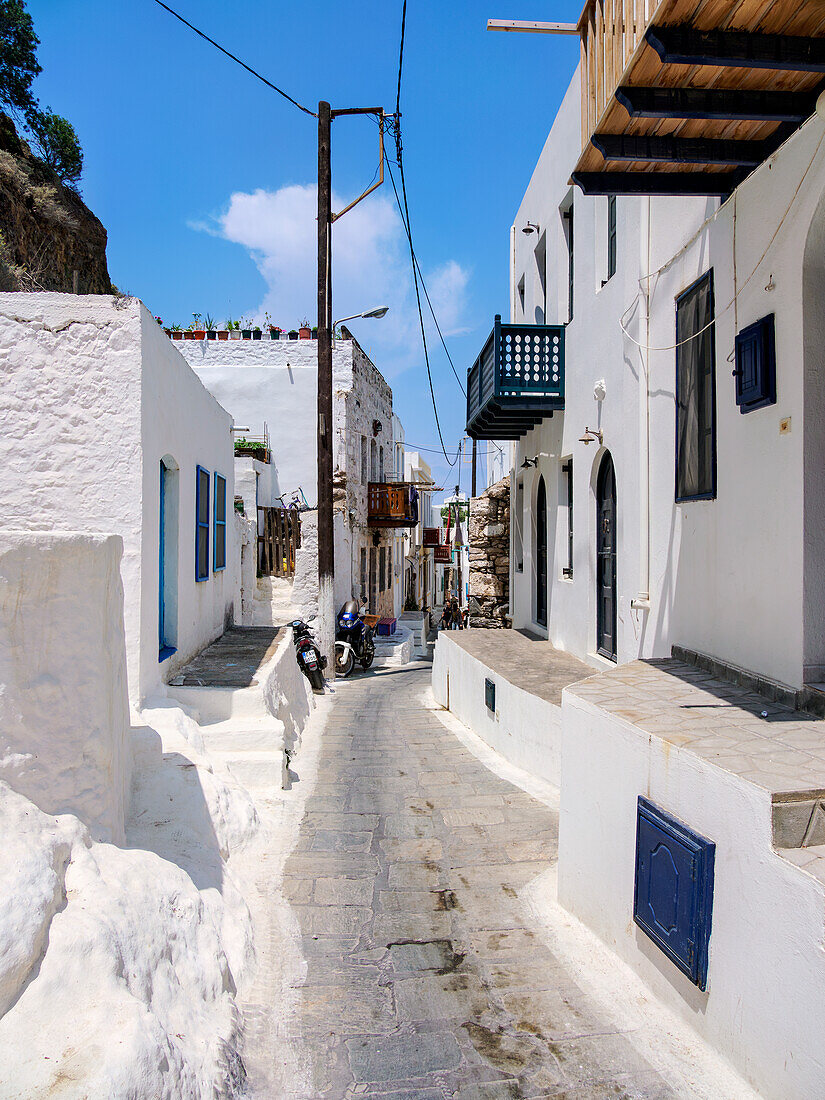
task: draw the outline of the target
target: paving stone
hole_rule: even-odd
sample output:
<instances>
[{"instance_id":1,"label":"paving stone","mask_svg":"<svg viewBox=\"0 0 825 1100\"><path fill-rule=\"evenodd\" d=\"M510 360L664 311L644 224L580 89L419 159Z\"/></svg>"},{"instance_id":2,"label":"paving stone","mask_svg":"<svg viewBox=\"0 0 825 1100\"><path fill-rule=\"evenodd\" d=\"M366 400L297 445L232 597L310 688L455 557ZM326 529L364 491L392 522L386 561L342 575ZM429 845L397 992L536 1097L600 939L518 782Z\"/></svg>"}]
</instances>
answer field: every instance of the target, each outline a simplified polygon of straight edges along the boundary
<instances>
[{"instance_id":1,"label":"paving stone","mask_svg":"<svg viewBox=\"0 0 825 1100\"><path fill-rule=\"evenodd\" d=\"M356 1082L390 1081L424 1077L428 1074L457 1068L461 1061L461 1052L455 1036L450 1033L406 1035L383 1039L350 1039L346 1044L350 1063Z\"/></svg>"},{"instance_id":2,"label":"paving stone","mask_svg":"<svg viewBox=\"0 0 825 1100\"><path fill-rule=\"evenodd\" d=\"M319 905L364 906L371 905L374 890L373 879L365 878L319 878L315 884L314 897L315 903Z\"/></svg>"},{"instance_id":3,"label":"paving stone","mask_svg":"<svg viewBox=\"0 0 825 1100\"><path fill-rule=\"evenodd\" d=\"M344 832L325 830L318 830L312 839L310 851L345 852L362 852L368 850L372 841L372 834L368 832Z\"/></svg>"}]
</instances>

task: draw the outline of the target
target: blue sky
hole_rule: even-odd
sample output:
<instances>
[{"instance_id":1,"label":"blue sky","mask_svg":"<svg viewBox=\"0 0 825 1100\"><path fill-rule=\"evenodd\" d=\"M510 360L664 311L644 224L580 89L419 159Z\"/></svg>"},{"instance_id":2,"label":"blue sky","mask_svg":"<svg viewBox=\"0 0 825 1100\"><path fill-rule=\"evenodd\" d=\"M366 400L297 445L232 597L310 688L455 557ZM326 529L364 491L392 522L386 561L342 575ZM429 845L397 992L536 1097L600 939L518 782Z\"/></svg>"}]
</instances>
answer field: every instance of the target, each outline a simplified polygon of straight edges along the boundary
<instances>
[{"instance_id":1,"label":"blue sky","mask_svg":"<svg viewBox=\"0 0 825 1100\"><path fill-rule=\"evenodd\" d=\"M317 163L317 125L148 0L29 0L44 69L34 88L42 103L73 121L85 149L82 195L109 231L109 271L119 289L138 296L167 323L188 323L194 310L223 318L269 314L286 328L314 314L314 181ZM489 332L496 312L508 314L508 236L510 224L578 58L578 39L486 32L486 18L577 20L583 0L502 2L408 0L402 104L405 163L414 243L455 364L462 380ZM172 7L313 110L322 97L336 106L379 106L394 110L401 0L305 0L301 5L269 0L173 0ZM334 315L338 317L383 303L392 306L385 320L353 323L353 331L390 382L409 446L438 447L417 325L404 240L389 184L335 227ZM377 128L367 120L341 119L333 128L333 184L338 203L349 201L369 183L377 166ZM464 431L464 399L437 339L430 344L437 403L447 449L455 448ZM452 487L457 479L437 453L428 453L439 484ZM461 487L469 489L469 466L461 467Z\"/></svg>"}]
</instances>

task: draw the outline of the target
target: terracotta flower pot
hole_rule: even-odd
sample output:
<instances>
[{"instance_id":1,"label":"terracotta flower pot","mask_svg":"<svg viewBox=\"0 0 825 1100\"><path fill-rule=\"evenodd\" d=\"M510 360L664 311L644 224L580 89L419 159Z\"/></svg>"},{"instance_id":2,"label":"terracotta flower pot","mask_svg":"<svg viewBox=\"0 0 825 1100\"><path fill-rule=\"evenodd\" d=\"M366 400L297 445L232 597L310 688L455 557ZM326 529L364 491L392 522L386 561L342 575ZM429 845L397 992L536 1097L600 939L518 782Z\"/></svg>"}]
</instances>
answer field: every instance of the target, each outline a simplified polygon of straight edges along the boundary
<instances>
[{"instance_id":1,"label":"terracotta flower pot","mask_svg":"<svg viewBox=\"0 0 825 1100\"><path fill-rule=\"evenodd\" d=\"M170 333L172 340L181 340L183 337L183 331L173 331Z\"/></svg>"},{"instance_id":2,"label":"terracotta flower pot","mask_svg":"<svg viewBox=\"0 0 825 1100\"><path fill-rule=\"evenodd\" d=\"M311 332L310 328L303 326L299 328L299 335L300 339L305 340L311 339Z\"/></svg>"},{"instance_id":3,"label":"terracotta flower pot","mask_svg":"<svg viewBox=\"0 0 825 1100\"><path fill-rule=\"evenodd\" d=\"M228 340L230 333L226 330L219 330L217 333L217 340Z\"/></svg>"},{"instance_id":4,"label":"terracotta flower pot","mask_svg":"<svg viewBox=\"0 0 825 1100\"><path fill-rule=\"evenodd\" d=\"M183 336L184 340L190 340L194 339L194 333L191 329L187 331L184 331Z\"/></svg>"},{"instance_id":5,"label":"terracotta flower pot","mask_svg":"<svg viewBox=\"0 0 825 1100\"><path fill-rule=\"evenodd\" d=\"M205 330L194 330L192 334L192 338L198 340L204 340L206 335Z\"/></svg>"}]
</instances>

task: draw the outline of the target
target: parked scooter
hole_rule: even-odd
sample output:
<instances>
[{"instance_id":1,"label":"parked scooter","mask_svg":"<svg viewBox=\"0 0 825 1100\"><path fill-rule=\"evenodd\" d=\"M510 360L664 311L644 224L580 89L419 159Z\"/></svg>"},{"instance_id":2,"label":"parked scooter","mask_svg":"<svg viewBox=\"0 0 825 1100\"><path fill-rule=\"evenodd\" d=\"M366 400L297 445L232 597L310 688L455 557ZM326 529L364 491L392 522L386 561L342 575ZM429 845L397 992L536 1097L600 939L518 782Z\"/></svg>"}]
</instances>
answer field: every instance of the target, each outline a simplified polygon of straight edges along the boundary
<instances>
[{"instance_id":1,"label":"parked scooter","mask_svg":"<svg viewBox=\"0 0 825 1100\"><path fill-rule=\"evenodd\" d=\"M347 677L351 672L357 659L364 669L369 668L373 661L375 649L372 631L359 612L358 606L355 600L350 600L343 607L338 615L335 648L335 670L337 676Z\"/></svg>"},{"instance_id":2,"label":"parked scooter","mask_svg":"<svg viewBox=\"0 0 825 1100\"><path fill-rule=\"evenodd\" d=\"M324 694L324 679L323 670L327 664L327 659L323 656L314 640L307 624L300 620L293 620L290 625L292 629L297 658L299 667L309 681L314 692L318 694Z\"/></svg>"}]
</instances>

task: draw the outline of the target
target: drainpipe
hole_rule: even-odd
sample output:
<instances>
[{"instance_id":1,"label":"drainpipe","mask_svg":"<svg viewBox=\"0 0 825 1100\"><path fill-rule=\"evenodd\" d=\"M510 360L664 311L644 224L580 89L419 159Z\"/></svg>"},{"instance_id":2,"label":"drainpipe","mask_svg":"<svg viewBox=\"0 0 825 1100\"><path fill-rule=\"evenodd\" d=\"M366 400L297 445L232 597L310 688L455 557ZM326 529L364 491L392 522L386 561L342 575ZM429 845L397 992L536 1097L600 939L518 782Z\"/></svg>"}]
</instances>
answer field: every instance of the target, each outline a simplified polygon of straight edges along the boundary
<instances>
[{"instance_id":1,"label":"drainpipe","mask_svg":"<svg viewBox=\"0 0 825 1100\"><path fill-rule=\"evenodd\" d=\"M644 347L640 349L639 456L639 506L640 510L639 547L639 592L631 601L631 608L635 610L650 610L650 511L649 406L650 393L649 376L650 350L650 279L646 278L641 288L641 301L644 314ZM642 238L640 251L646 277L651 269L651 199L649 195L646 200L646 218L642 222Z\"/></svg>"}]
</instances>

